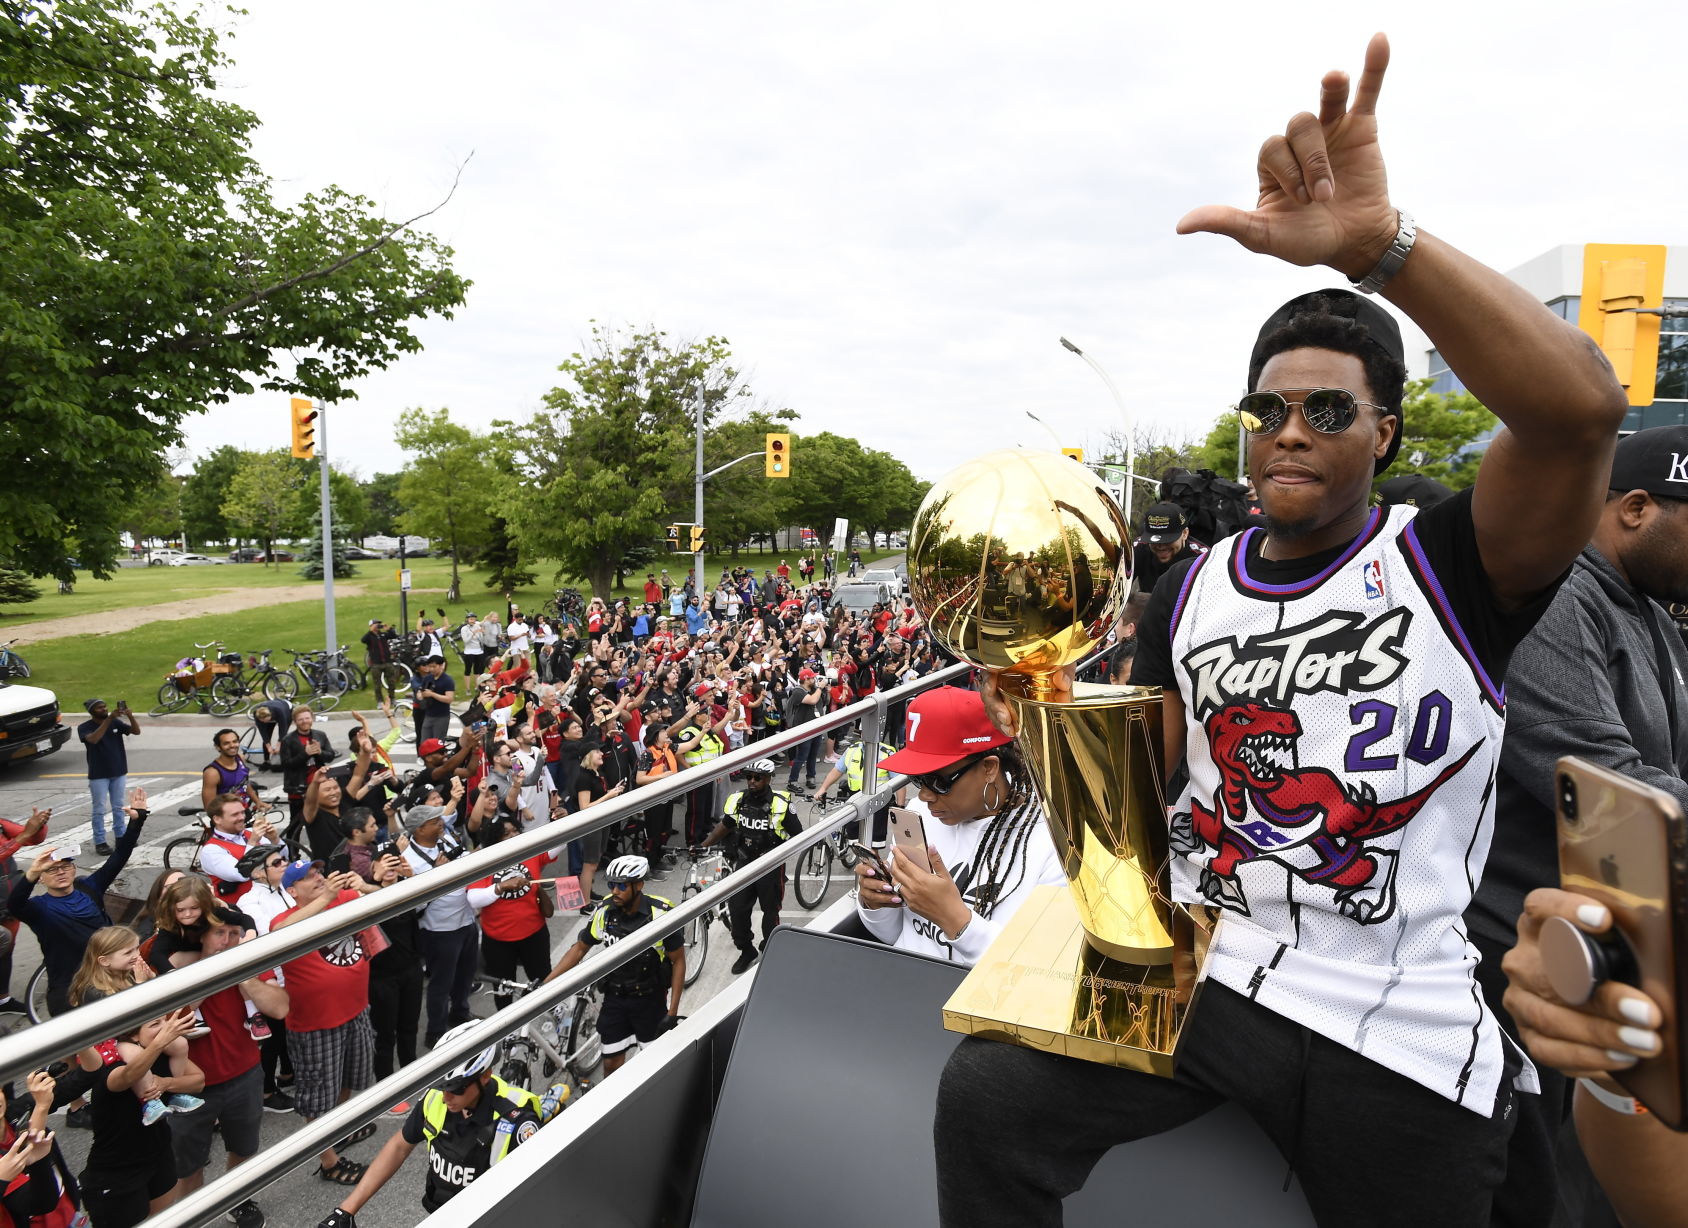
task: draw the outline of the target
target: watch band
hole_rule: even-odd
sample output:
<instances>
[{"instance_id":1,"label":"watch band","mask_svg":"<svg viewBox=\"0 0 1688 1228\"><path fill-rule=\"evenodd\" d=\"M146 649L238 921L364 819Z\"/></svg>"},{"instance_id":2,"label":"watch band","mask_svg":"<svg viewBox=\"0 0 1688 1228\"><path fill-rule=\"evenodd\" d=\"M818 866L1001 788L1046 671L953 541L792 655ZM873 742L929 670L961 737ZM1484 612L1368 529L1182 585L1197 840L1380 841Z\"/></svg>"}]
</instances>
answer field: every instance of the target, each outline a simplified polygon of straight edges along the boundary
<instances>
[{"instance_id":1,"label":"watch band","mask_svg":"<svg viewBox=\"0 0 1688 1228\"><path fill-rule=\"evenodd\" d=\"M1607 1091L1589 1078L1578 1078L1577 1083L1592 1097L1609 1110L1622 1114L1636 1116L1645 1115L1649 1112L1639 1100Z\"/></svg>"},{"instance_id":2,"label":"watch band","mask_svg":"<svg viewBox=\"0 0 1688 1228\"><path fill-rule=\"evenodd\" d=\"M1359 293L1374 294L1399 272L1416 241L1416 225L1410 214L1398 209L1398 229L1393 241L1374 267L1364 278L1350 281Z\"/></svg>"}]
</instances>

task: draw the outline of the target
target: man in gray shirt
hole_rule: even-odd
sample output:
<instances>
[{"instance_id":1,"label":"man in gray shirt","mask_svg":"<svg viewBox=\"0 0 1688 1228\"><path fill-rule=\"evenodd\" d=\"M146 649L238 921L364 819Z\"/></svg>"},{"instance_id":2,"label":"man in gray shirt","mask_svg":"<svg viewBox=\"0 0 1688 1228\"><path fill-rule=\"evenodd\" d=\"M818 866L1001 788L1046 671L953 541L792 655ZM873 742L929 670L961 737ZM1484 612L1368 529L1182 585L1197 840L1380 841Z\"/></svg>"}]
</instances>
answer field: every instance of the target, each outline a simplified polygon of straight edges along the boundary
<instances>
[{"instance_id":1,"label":"man in gray shirt","mask_svg":"<svg viewBox=\"0 0 1688 1228\"><path fill-rule=\"evenodd\" d=\"M425 1041L430 1049L451 1026L471 1020L468 998L473 985L479 952L477 915L463 887L432 899L421 912L418 938L427 972ZM404 813L404 826L411 840L404 854L414 873L420 874L460 855L462 850L446 831L444 808L416 805Z\"/></svg>"}]
</instances>

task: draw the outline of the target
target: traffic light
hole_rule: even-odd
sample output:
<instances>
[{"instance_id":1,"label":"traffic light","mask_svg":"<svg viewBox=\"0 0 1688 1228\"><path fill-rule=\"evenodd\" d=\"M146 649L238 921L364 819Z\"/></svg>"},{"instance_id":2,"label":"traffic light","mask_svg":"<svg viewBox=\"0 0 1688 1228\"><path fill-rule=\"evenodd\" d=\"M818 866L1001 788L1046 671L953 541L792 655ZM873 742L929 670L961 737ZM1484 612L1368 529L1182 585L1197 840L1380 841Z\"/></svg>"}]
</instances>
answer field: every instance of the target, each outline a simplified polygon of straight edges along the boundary
<instances>
[{"instance_id":1,"label":"traffic light","mask_svg":"<svg viewBox=\"0 0 1688 1228\"><path fill-rule=\"evenodd\" d=\"M690 530L689 553L697 553L703 551L705 547L705 526L696 524L688 526Z\"/></svg>"},{"instance_id":2,"label":"traffic light","mask_svg":"<svg viewBox=\"0 0 1688 1228\"><path fill-rule=\"evenodd\" d=\"M1063 454L1073 459L1080 464L1084 463L1084 448L1067 447L1062 449Z\"/></svg>"},{"instance_id":3,"label":"traffic light","mask_svg":"<svg viewBox=\"0 0 1688 1228\"><path fill-rule=\"evenodd\" d=\"M1654 399L1659 347L1660 315L1644 313L1662 307L1666 249L1665 245L1585 244L1584 267L1578 326L1595 340L1611 362L1619 382L1626 388L1630 406L1649 406Z\"/></svg>"},{"instance_id":4,"label":"traffic light","mask_svg":"<svg viewBox=\"0 0 1688 1228\"><path fill-rule=\"evenodd\" d=\"M681 537L681 524L670 524L667 528L667 548L670 553L678 553L682 550Z\"/></svg>"},{"instance_id":5,"label":"traffic light","mask_svg":"<svg viewBox=\"0 0 1688 1228\"><path fill-rule=\"evenodd\" d=\"M770 478L788 478L790 474L790 435L786 433L767 433L765 437L765 475Z\"/></svg>"},{"instance_id":6,"label":"traffic light","mask_svg":"<svg viewBox=\"0 0 1688 1228\"><path fill-rule=\"evenodd\" d=\"M312 458L315 454L315 421L319 412L308 398L291 398L290 418L291 422L291 456L298 458Z\"/></svg>"}]
</instances>

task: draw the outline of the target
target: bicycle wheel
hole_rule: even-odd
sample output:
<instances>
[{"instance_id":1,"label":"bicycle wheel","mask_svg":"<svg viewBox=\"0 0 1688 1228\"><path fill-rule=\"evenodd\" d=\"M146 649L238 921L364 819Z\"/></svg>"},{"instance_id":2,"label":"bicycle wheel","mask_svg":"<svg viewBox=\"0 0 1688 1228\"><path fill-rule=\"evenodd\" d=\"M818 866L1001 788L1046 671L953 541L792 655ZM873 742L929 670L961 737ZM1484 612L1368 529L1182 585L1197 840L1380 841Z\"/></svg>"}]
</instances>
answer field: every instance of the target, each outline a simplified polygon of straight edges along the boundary
<instances>
[{"instance_id":1,"label":"bicycle wheel","mask_svg":"<svg viewBox=\"0 0 1688 1228\"><path fill-rule=\"evenodd\" d=\"M590 987L579 994L569 1031L567 1048L568 1070L578 1079L585 1080L599 1065L602 1058L602 1043L596 1027L602 1004L602 995L596 987Z\"/></svg>"},{"instance_id":2,"label":"bicycle wheel","mask_svg":"<svg viewBox=\"0 0 1688 1228\"><path fill-rule=\"evenodd\" d=\"M248 691L244 682L237 675L221 675L213 680L210 696L210 710L213 714L221 716L231 715L245 710L248 702Z\"/></svg>"},{"instance_id":3,"label":"bicycle wheel","mask_svg":"<svg viewBox=\"0 0 1688 1228\"><path fill-rule=\"evenodd\" d=\"M406 699L394 702L394 719L399 722L401 741L408 744L414 744L417 739L416 727L414 721L414 702Z\"/></svg>"},{"instance_id":4,"label":"bicycle wheel","mask_svg":"<svg viewBox=\"0 0 1688 1228\"><path fill-rule=\"evenodd\" d=\"M712 914L707 912L685 926L683 930L685 961L684 985L689 988L700 977L707 955L709 940L709 925ZM682 905L690 901L691 897L700 893L701 888L694 884L689 884L683 890Z\"/></svg>"},{"instance_id":5,"label":"bicycle wheel","mask_svg":"<svg viewBox=\"0 0 1688 1228\"><path fill-rule=\"evenodd\" d=\"M814 910L820 906L831 880L833 859L830 845L823 841L804 851L799 858L793 887L797 901L805 909Z\"/></svg>"},{"instance_id":6,"label":"bicycle wheel","mask_svg":"<svg viewBox=\"0 0 1688 1228\"><path fill-rule=\"evenodd\" d=\"M320 693L342 695L353 689L351 677L345 669L334 665L318 671L316 678L316 688Z\"/></svg>"},{"instance_id":7,"label":"bicycle wheel","mask_svg":"<svg viewBox=\"0 0 1688 1228\"><path fill-rule=\"evenodd\" d=\"M11 677L15 679L28 679L31 675L30 668L25 660L14 652L10 659L10 669Z\"/></svg>"},{"instance_id":8,"label":"bicycle wheel","mask_svg":"<svg viewBox=\"0 0 1688 1228\"><path fill-rule=\"evenodd\" d=\"M28 1015L32 1022L42 1022L51 1017L51 1010L48 1003L46 969L44 964L33 973L27 985L25 1003Z\"/></svg>"},{"instance_id":9,"label":"bicycle wheel","mask_svg":"<svg viewBox=\"0 0 1688 1228\"><path fill-rule=\"evenodd\" d=\"M193 695L193 691L184 691L178 688L174 682L168 681L159 687L157 705L151 709L149 714L156 716L170 714L186 707Z\"/></svg>"},{"instance_id":10,"label":"bicycle wheel","mask_svg":"<svg viewBox=\"0 0 1688 1228\"><path fill-rule=\"evenodd\" d=\"M308 706L318 713L326 713L334 710L338 705L342 697L342 693L337 691L319 691L312 692L306 699Z\"/></svg>"},{"instance_id":11,"label":"bicycle wheel","mask_svg":"<svg viewBox=\"0 0 1688 1228\"><path fill-rule=\"evenodd\" d=\"M179 870L188 871L197 869L197 857L202 842L199 836L184 836L171 841L165 845L162 856L166 870Z\"/></svg>"},{"instance_id":12,"label":"bicycle wheel","mask_svg":"<svg viewBox=\"0 0 1688 1228\"><path fill-rule=\"evenodd\" d=\"M349 682L348 690L357 691L368 689L368 675L362 666L348 659L342 659L336 667L345 673Z\"/></svg>"},{"instance_id":13,"label":"bicycle wheel","mask_svg":"<svg viewBox=\"0 0 1688 1228\"><path fill-rule=\"evenodd\" d=\"M409 670L399 664L388 664L378 667L377 671L389 694L396 697L410 692L412 684L412 675Z\"/></svg>"},{"instance_id":14,"label":"bicycle wheel","mask_svg":"<svg viewBox=\"0 0 1688 1228\"><path fill-rule=\"evenodd\" d=\"M298 681L293 674L276 670L265 676L262 683L262 691L265 697L271 699L292 700L298 693Z\"/></svg>"}]
</instances>

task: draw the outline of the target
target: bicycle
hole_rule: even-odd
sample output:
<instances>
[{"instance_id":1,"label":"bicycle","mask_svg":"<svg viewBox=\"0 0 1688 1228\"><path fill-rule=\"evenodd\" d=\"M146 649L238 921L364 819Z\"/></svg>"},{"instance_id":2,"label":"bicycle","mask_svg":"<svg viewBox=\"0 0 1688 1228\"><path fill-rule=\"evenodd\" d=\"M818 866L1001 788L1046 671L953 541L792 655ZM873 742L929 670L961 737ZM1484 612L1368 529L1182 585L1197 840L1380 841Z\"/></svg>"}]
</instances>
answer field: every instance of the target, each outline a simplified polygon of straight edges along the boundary
<instances>
[{"instance_id":1,"label":"bicycle","mask_svg":"<svg viewBox=\"0 0 1688 1228\"><path fill-rule=\"evenodd\" d=\"M281 650L293 657L292 668L302 686L309 691L304 701L315 711L328 712L338 705L341 697L351 689L351 680L344 670L330 664L326 652L305 652L285 648Z\"/></svg>"},{"instance_id":2,"label":"bicycle","mask_svg":"<svg viewBox=\"0 0 1688 1228\"><path fill-rule=\"evenodd\" d=\"M171 714L197 702L201 711L221 716L231 715L242 708L241 699L228 693L218 694L214 686L217 679L240 674L244 661L242 654L225 652L221 641L214 641L204 644L195 643L194 647L201 655L180 660L159 689L156 705L149 712L156 716Z\"/></svg>"},{"instance_id":3,"label":"bicycle","mask_svg":"<svg viewBox=\"0 0 1688 1228\"><path fill-rule=\"evenodd\" d=\"M718 916L725 921L725 906L717 905L705 911L684 927L682 931L686 964L683 984L689 988L700 976L707 957L711 924ZM720 881L727 871L724 852L699 849L687 849L689 863L686 882L682 890L681 905L685 904L695 895Z\"/></svg>"},{"instance_id":4,"label":"bicycle","mask_svg":"<svg viewBox=\"0 0 1688 1228\"><path fill-rule=\"evenodd\" d=\"M12 645L19 641L15 639L0 646L0 680L23 679L30 677L30 668L21 655L12 650Z\"/></svg>"},{"instance_id":5,"label":"bicycle","mask_svg":"<svg viewBox=\"0 0 1688 1228\"><path fill-rule=\"evenodd\" d=\"M292 674L276 667L270 659L275 649L250 654L249 664L253 672L250 677L243 673L225 676L233 681L228 693L238 693L238 698L250 701L260 694L266 699L291 700L298 692L298 681ZM213 690L217 690L218 684L213 682Z\"/></svg>"},{"instance_id":6,"label":"bicycle","mask_svg":"<svg viewBox=\"0 0 1688 1228\"><path fill-rule=\"evenodd\" d=\"M591 984L571 998L566 998L500 1042L497 1072L501 1079L542 1095L563 1075L585 1090L589 1077L602 1061L602 1042L596 1027L602 1004L602 992ZM484 976L479 977L480 986L492 993L524 996L538 985Z\"/></svg>"},{"instance_id":7,"label":"bicycle","mask_svg":"<svg viewBox=\"0 0 1688 1228\"><path fill-rule=\"evenodd\" d=\"M852 872L857 859L841 831L834 831L824 840L808 848L799 856L793 883L795 898L804 909L814 910L820 906L831 883L834 861L846 873ZM844 802L828 797L820 801L816 821L822 821L829 812L837 809Z\"/></svg>"}]
</instances>

